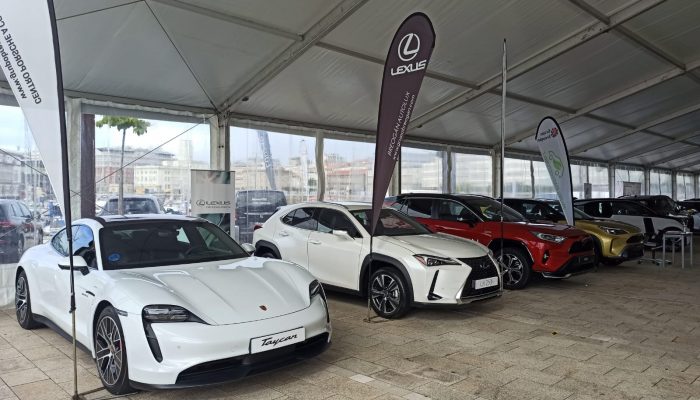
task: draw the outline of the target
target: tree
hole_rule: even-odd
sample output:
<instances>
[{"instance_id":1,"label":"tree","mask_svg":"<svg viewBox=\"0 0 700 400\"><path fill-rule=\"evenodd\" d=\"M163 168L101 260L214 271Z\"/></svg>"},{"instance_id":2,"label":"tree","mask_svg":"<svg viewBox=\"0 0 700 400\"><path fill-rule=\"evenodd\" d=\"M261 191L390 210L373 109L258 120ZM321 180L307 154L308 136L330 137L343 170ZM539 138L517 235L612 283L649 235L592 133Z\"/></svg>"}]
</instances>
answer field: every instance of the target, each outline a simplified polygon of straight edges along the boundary
<instances>
[{"instance_id":1,"label":"tree","mask_svg":"<svg viewBox=\"0 0 700 400\"><path fill-rule=\"evenodd\" d=\"M118 207L119 214L123 215L125 211L123 201L124 171L124 155L126 131L129 129L138 136L145 134L150 124L149 122L136 118L119 116L103 116L100 120L96 122L96 126L99 127L106 125L110 127L115 127L122 132L121 153L121 157L119 173L119 184Z\"/></svg>"}]
</instances>

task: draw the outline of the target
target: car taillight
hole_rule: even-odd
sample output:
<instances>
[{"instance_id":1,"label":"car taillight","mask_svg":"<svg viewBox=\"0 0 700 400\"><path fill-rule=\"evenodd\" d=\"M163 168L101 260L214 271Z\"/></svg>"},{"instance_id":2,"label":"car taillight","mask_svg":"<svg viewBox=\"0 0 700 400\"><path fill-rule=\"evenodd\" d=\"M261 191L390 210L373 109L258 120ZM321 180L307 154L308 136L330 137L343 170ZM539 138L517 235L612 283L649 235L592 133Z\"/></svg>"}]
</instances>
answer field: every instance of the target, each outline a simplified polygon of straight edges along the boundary
<instances>
[{"instance_id":1,"label":"car taillight","mask_svg":"<svg viewBox=\"0 0 700 400\"><path fill-rule=\"evenodd\" d=\"M263 227L263 224L256 223L253 228L253 231L257 230Z\"/></svg>"}]
</instances>

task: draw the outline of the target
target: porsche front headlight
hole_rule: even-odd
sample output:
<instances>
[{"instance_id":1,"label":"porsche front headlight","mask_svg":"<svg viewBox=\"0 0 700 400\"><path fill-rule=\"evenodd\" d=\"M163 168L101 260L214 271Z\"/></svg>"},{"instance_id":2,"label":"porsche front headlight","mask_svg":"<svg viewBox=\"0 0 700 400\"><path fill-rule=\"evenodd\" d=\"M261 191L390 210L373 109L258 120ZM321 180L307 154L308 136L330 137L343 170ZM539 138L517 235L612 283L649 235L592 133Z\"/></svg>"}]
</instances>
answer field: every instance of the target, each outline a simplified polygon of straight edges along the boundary
<instances>
[{"instance_id":1,"label":"porsche front headlight","mask_svg":"<svg viewBox=\"0 0 700 400\"><path fill-rule=\"evenodd\" d=\"M600 226L600 229L610 235L623 235L628 233L630 233L623 229L605 226Z\"/></svg>"},{"instance_id":2,"label":"porsche front headlight","mask_svg":"<svg viewBox=\"0 0 700 400\"><path fill-rule=\"evenodd\" d=\"M531 233L536 237L540 239L541 240L555 243L560 244L566 240L566 237L551 234L540 232L532 231Z\"/></svg>"},{"instance_id":3,"label":"porsche front headlight","mask_svg":"<svg viewBox=\"0 0 700 400\"><path fill-rule=\"evenodd\" d=\"M149 305L144 307L142 313L143 319L149 322L195 322L204 323L204 321L183 307L172 305Z\"/></svg>"},{"instance_id":4,"label":"porsche front headlight","mask_svg":"<svg viewBox=\"0 0 700 400\"><path fill-rule=\"evenodd\" d=\"M326 322L330 324L330 317L327 300L326 296L321 283L314 279L309 285L309 293L310 301L313 302L314 297L319 296L323 299L323 304L325 308L326 316Z\"/></svg>"},{"instance_id":5,"label":"porsche front headlight","mask_svg":"<svg viewBox=\"0 0 700 400\"><path fill-rule=\"evenodd\" d=\"M325 293L323 289L321 284L316 279L309 284L309 296L312 300L315 296L320 295L324 300L325 302L326 298Z\"/></svg>"}]
</instances>

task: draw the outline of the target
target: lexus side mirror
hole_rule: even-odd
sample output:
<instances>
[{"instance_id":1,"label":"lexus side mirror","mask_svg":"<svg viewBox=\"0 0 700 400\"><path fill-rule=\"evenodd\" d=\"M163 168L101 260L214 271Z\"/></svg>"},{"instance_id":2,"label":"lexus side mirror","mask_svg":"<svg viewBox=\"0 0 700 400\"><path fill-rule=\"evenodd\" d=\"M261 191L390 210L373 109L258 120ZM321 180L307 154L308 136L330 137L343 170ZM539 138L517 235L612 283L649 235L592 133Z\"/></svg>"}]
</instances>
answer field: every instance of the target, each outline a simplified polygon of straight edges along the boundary
<instances>
[{"instance_id":1,"label":"lexus side mirror","mask_svg":"<svg viewBox=\"0 0 700 400\"><path fill-rule=\"evenodd\" d=\"M74 271L78 271L85 275L89 274L89 268L85 259L81 256L77 256L73 255L73 267ZM70 257L64 257L58 264L59 268L62 270L70 270Z\"/></svg>"},{"instance_id":2,"label":"lexus side mirror","mask_svg":"<svg viewBox=\"0 0 700 400\"><path fill-rule=\"evenodd\" d=\"M343 230L333 230L332 233L333 235L341 237L348 239L352 239L352 238L348 232L349 231Z\"/></svg>"},{"instance_id":3,"label":"lexus side mirror","mask_svg":"<svg viewBox=\"0 0 700 400\"><path fill-rule=\"evenodd\" d=\"M250 243L244 243L240 246L250 255L252 255L256 250L255 246Z\"/></svg>"}]
</instances>

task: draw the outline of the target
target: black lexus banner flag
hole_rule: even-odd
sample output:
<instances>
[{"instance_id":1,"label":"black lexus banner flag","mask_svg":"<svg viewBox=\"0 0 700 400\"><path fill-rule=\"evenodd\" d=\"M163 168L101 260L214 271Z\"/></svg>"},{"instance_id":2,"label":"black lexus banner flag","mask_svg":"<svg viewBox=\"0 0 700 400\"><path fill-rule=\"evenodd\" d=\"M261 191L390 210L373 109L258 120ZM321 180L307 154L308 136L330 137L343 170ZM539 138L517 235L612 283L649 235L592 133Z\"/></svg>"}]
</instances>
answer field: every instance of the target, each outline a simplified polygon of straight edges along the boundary
<instances>
[{"instance_id":1,"label":"black lexus banner flag","mask_svg":"<svg viewBox=\"0 0 700 400\"><path fill-rule=\"evenodd\" d=\"M398 29L393 39L385 62L379 108L375 155L373 190L371 235L374 235L383 201L396 163L401 155L401 146L435 43L435 33L428 17L422 13L414 13L405 20Z\"/></svg>"}]
</instances>

